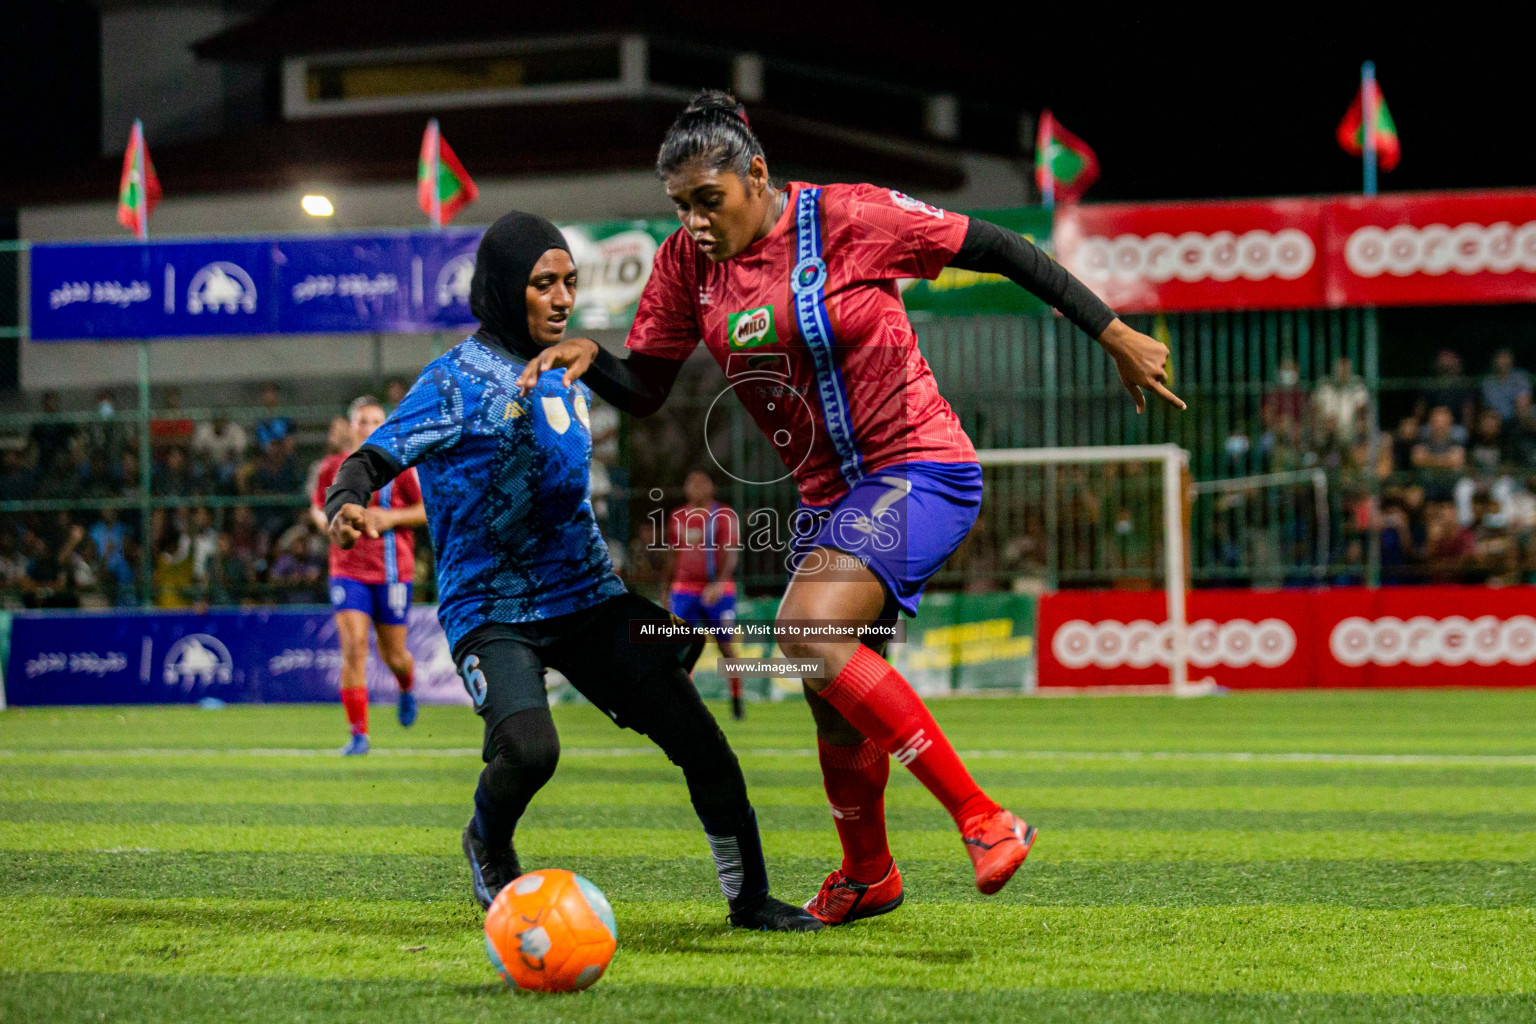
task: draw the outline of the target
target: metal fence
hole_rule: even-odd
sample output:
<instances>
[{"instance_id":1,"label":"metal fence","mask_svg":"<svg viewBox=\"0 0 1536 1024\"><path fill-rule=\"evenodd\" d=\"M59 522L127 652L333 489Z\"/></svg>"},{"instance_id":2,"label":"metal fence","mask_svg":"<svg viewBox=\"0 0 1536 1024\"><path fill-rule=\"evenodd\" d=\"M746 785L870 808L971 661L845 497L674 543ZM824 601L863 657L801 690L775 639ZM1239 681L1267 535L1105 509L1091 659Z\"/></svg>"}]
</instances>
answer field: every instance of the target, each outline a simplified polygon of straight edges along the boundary
<instances>
[{"instance_id":1,"label":"metal fence","mask_svg":"<svg viewBox=\"0 0 1536 1024\"><path fill-rule=\"evenodd\" d=\"M1446 390L1444 379L1380 378L1378 321L1370 310L1144 315L1126 319L1172 348L1172 386L1190 405L1182 414L1155 402L1138 417L1110 362L1091 339L1056 317L931 318L918 321L919 341L943 392L978 449L1173 443L1190 451L1189 568L1193 586L1405 582L1457 573L1466 578L1506 579L1536 572L1531 515L1514 515L1536 463L1536 415L1506 428L1501 464L1456 473L1413 465L1417 422L1395 437L1396 415ZM1159 586L1162 579L1160 485L1137 466L1039 467L989 484L982 520L934 584L979 590L1042 586ZM157 567L151 527L158 519L205 508L220 533L229 517L254 514L301 525L309 497L298 489L275 493L244 485L187 487L165 472L152 427L167 417L203 422L218 416L249 425L278 414L319 427L343 411L329 406L155 409L147 348L140 345L137 401L108 424L95 410L0 415L0 432L25 459L29 434L39 425L60 424L93 439L114 428L125 447L111 486L43 486L19 499L6 485L8 469L0 470L0 516L11 523L58 531L94 525L108 508L151 542L135 544L132 589L115 600L155 601ZM702 352L689 365L662 414L622 426L620 453L607 459L605 515L620 562L641 585L659 580L661 513L680 502L683 475L697 466L714 470L721 498L737 507L750 534L750 513L765 510L782 529L797 496L775 452L729 393L730 383ZM741 577L750 588L782 585L785 537L743 554ZM1447 569L1424 554L1440 544L1452 518L1473 529L1470 551ZM254 599L278 594L263 582L244 591ZM1527 448L1509 444L1509 430L1529 438ZM1461 440L1471 459L1476 438ZM0 569L11 557L0 543Z\"/></svg>"}]
</instances>

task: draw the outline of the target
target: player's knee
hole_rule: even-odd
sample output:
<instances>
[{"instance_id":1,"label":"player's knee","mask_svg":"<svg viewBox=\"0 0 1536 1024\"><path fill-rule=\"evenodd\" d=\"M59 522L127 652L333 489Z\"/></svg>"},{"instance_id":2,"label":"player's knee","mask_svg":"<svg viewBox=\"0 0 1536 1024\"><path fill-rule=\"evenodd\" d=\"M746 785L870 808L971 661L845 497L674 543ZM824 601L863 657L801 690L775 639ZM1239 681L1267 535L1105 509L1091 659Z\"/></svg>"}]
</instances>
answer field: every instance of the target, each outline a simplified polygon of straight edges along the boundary
<instances>
[{"instance_id":1,"label":"player's knee","mask_svg":"<svg viewBox=\"0 0 1536 1024\"><path fill-rule=\"evenodd\" d=\"M541 785L553 776L558 764L560 749L558 734L547 709L530 709L510 716L497 725L492 733L494 754L491 764L496 773L516 778L520 786Z\"/></svg>"},{"instance_id":2,"label":"player's knee","mask_svg":"<svg viewBox=\"0 0 1536 1024\"><path fill-rule=\"evenodd\" d=\"M366 662L368 654L368 645L366 635L348 631L340 636L340 644L343 660L350 664Z\"/></svg>"}]
</instances>

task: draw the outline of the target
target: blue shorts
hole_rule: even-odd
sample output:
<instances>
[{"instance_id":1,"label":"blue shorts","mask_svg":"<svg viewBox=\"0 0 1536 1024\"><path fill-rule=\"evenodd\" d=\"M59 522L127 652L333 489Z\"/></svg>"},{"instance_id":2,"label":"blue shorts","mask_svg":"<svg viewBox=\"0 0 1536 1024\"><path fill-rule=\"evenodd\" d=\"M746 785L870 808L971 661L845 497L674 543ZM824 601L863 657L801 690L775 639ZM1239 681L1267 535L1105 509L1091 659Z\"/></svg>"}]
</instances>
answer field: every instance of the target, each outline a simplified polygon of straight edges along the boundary
<instances>
[{"instance_id":1,"label":"blue shorts","mask_svg":"<svg viewBox=\"0 0 1536 1024\"><path fill-rule=\"evenodd\" d=\"M982 496L982 473L978 463L913 462L884 468L857 482L843 498L828 507L799 506L794 524L796 560L815 547L833 548L858 558L884 584L902 611L914 616L925 584L964 540L978 517Z\"/></svg>"},{"instance_id":2,"label":"blue shorts","mask_svg":"<svg viewBox=\"0 0 1536 1024\"><path fill-rule=\"evenodd\" d=\"M363 583L347 577L331 576L329 589L333 611L352 610L363 612L377 625L401 625L405 624L412 597L412 584L407 582L376 584Z\"/></svg>"},{"instance_id":3,"label":"blue shorts","mask_svg":"<svg viewBox=\"0 0 1536 1024\"><path fill-rule=\"evenodd\" d=\"M715 634L734 624L736 617L736 597L734 593L725 593L712 605L702 603L701 594L674 590L669 593L669 611L683 621L693 624L701 624Z\"/></svg>"}]
</instances>

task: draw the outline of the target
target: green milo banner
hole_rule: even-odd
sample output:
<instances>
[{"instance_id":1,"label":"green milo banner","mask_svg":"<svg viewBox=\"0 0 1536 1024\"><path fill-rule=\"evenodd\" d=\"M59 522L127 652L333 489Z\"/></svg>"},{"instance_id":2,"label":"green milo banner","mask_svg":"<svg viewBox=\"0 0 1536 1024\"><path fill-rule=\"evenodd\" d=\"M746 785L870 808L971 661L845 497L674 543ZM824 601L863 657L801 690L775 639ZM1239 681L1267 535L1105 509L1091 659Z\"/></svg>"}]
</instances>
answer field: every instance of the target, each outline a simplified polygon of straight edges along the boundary
<instances>
[{"instance_id":1,"label":"green milo banner","mask_svg":"<svg viewBox=\"0 0 1536 1024\"><path fill-rule=\"evenodd\" d=\"M888 645L887 658L923 696L939 696L954 693L1019 692L1035 688L1035 642L1037 599L1031 595L1001 594L930 593L924 596L917 617L906 620L906 642ZM713 671L720 651L711 643L701 655L693 679L706 699L724 697L727 683ZM743 682L748 693L772 700L802 697L799 679L748 679ZM778 598L739 598L738 620L771 621L777 608ZM781 655L771 644L739 643L738 657L776 657Z\"/></svg>"},{"instance_id":2,"label":"green milo banner","mask_svg":"<svg viewBox=\"0 0 1536 1024\"><path fill-rule=\"evenodd\" d=\"M561 225L579 269L578 299L572 318L575 328L586 330L627 327L633 318L642 291L650 275L655 254L661 242L679 228L675 220L652 219ZM1038 314L1050 312L1047 306L1001 276L947 268L934 280L902 281L902 295L909 312L933 315ZM1042 208L1015 208L968 213L1020 233L1050 252L1052 215ZM734 317L730 327L734 349L773 343L777 338L770 311L754 310Z\"/></svg>"}]
</instances>

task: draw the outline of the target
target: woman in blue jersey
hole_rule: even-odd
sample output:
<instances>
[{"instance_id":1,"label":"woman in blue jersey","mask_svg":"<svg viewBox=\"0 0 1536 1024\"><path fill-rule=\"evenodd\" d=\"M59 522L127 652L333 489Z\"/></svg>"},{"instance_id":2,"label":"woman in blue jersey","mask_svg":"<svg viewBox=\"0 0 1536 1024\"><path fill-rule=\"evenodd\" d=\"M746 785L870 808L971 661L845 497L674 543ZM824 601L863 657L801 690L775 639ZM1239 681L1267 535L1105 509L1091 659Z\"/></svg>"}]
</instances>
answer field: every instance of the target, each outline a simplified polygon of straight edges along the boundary
<instances>
[{"instance_id":1,"label":"woman in blue jersey","mask_svg":"<svg viewBox=\"0 0 1536 1024\"><path fill-rule=\"evenodd\" d=\"M636 623L672 624L668 612L626 589L613 570L589 500L589 393L585 385L567 385L558 371L542 375L526 395L517 383L529 359L561 339L575 298L576 269L563 235L544 218L514 212L498 220L480 241L470 305L481 326L473 335L428 365L398 407L340 469L324 503L333 541L344 548L371 531L364 511L368 496L409 467L417 470L436 558L440 617L468 692L484 722L483 769L461 843L471 868L475 898L485 907L521 870L511 839L527 803L554 773L560 747L543 686L546 666L555 668L617 723L647 735L682 769L693 805L705 829L734 926L765 930L810 931L822 926L811 914L771 897L757 826L737 759L691 683L688 671L698 648L682 642L631 642Z\"/></svg>"}]
</instances>

